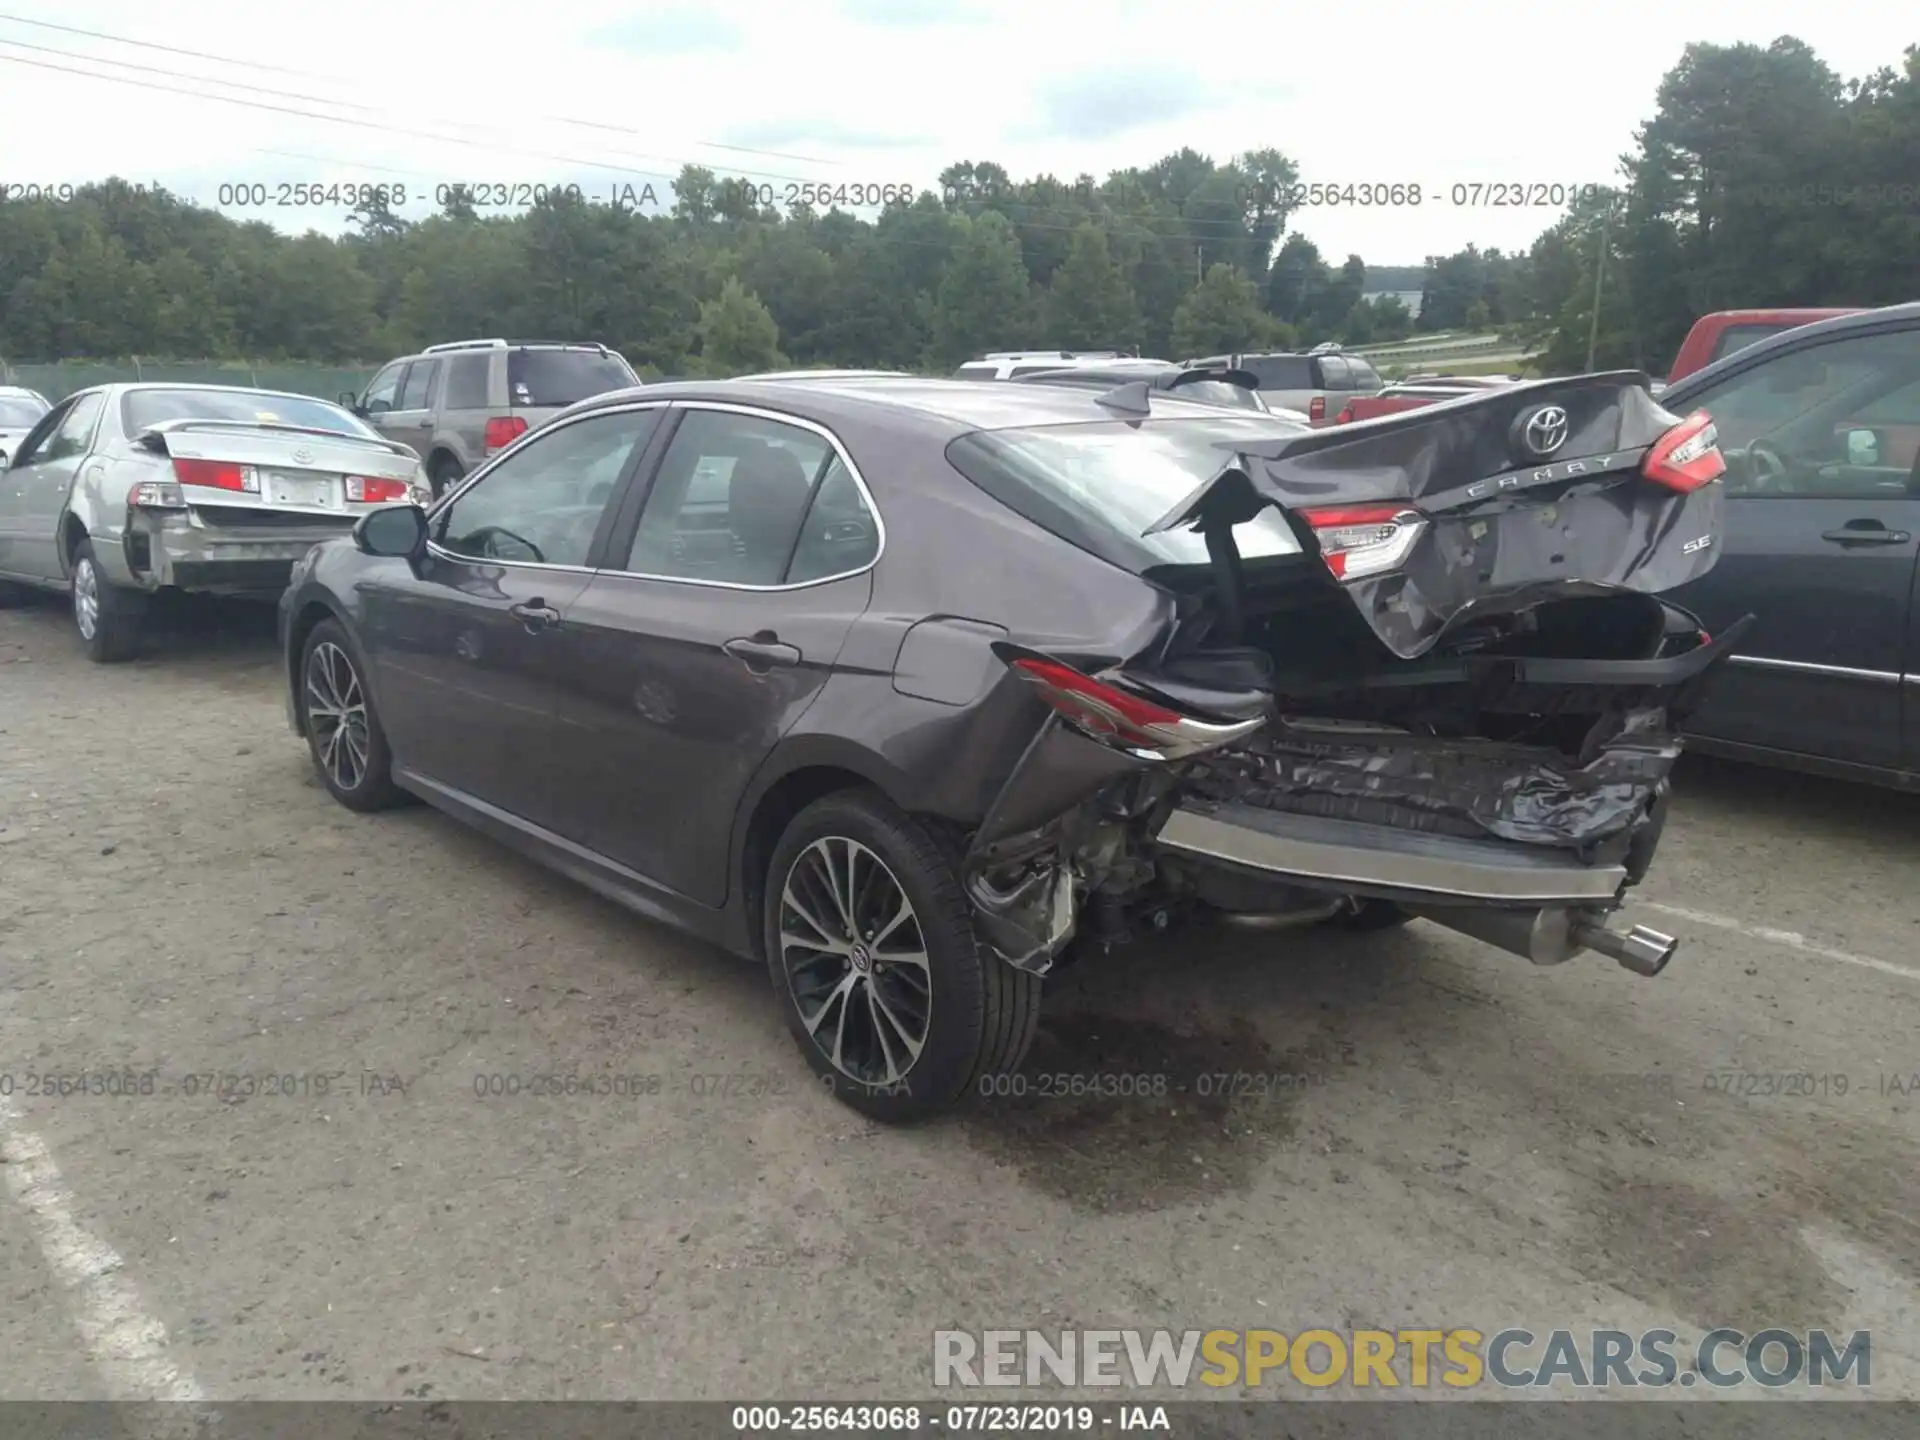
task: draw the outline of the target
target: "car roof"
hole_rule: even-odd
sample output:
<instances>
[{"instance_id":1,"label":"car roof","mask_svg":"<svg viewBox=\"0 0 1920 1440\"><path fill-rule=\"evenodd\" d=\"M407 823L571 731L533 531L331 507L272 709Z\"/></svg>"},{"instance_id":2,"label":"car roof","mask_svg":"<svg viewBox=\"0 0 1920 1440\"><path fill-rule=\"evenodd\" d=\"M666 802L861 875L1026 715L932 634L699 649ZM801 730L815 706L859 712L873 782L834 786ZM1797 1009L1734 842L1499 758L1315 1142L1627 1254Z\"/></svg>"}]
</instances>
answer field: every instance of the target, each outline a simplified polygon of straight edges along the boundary
<instances>
[{"instance_id":1,"label":"car roof","mask_svg":"<svg viewBox=\"0 0 1920 1440\"><path fill-rule=\"evenodd\" d=\"M730 380L651 385L607 392L580 401L571 412L578 414L640 400L698 400L748 405L761 403L775 409L793 407L797 398L804 398L809 418L826 419L837 413L852 418L877 419L888 413L908 414L945 423L951 433L1061 424L1110 422L1120 417L1098 403L1103 393L1086 385L1008 384L912 376L806 378L765 381ZM1222 418L1228 415L1258 421L1274 418L1255 411L1226 411L1217 404L1183 399L1174 394L1155 392L1152 405L1171 416Z\"/></svg>"},{"instance_id":2,"label":"car roof","mask_svg":"<svg viewBox=\"0 0 1920 1440\"><path fill-rule=\"evenodd\" d=\"M1722 376L1761 362L1770 355L1858 332L1872 332L1883 329L1901 329L1920 324L1920 300L1881 308L1853 312L1780 331L1721 358L1673 383L1671 389L1684 394Z\"/></svg>"},{"instance_id":3,"label":"car roof","mask_svg":"<svg viewBox=\"0 0 1920 1440\"><path fill-rule=\"evenodd\" d=\"M324 397L297 392L287 392L247 386L210 384L206 383L157 381L153 382L111 382L86 389L123 394L144 391L204 391L306 401L341 409L337 402Z\"/></svg>"}]
</instances>

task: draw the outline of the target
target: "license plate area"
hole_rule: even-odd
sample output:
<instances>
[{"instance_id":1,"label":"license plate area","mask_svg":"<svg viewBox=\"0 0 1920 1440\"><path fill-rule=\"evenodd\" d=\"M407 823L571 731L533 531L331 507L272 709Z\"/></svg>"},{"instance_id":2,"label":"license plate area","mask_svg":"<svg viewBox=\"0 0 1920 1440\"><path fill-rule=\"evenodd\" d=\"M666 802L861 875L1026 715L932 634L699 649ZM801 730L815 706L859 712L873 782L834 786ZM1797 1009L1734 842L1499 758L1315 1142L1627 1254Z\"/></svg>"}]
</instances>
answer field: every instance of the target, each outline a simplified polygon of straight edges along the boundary
<instances>
[{"instance_id":1,"label":"license plate area","mask_svg":"<svg viewBox=\"0 0 1920 1440\"><path fill-rule=\"evenodd\" d=\"M339 477L315 473L268 470L263 472L265 500L266 504L335 510L342 508L342 491Z\"/></svg>"}]
</instances>

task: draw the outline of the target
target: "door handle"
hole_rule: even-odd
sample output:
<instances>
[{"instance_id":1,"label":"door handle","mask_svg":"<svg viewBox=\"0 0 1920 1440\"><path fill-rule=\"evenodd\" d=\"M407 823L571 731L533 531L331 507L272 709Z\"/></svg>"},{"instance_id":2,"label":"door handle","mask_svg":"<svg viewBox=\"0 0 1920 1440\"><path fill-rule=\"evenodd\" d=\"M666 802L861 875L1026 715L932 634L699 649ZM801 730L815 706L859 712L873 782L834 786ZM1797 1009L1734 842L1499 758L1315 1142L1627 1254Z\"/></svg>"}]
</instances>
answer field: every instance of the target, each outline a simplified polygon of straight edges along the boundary
<instances>
[{"instance_id":1,"label":"door handle","mask_svg":"<svg viewBox=\"0 0 1920 1440\"><path fill-rule=\"evenodd\" d=\"M744 662L749 670L762 672L776 666L789 667L799 665L803 655L797 647L779 642L773 632L762 632L752 638L735 638L724 643L722 649L729 655Z\"/></svg>"},{"instance_id":2,"label":"door handle","mask_svg":"<svg viewBox=\"0 0 1920 1440\"><path fill-rule=\"evenodd\" d=\"M1889 530L1877 521L1853 521L1840 528L1822 532L1821 538L1826 541L1842 545L1895 545L1908 543L1912 538L1910 532L1903 530Z\"/></svg>"},{"instance_id":3,"label":"door handle","mask_svg":"<svg viewBox=\"0 0 1920 1440\"><path fill-rule=\"evenodd\" d=\"M531 601L516 604L509 607L508 613L521 621L529 633L557 627L561 618L559 611L545 605L544 600L536 599Z\"/></svg>"},{"instance_id":4,"label":"door handle","mask_svg":"<svg viewBox=\"0 0 1920 1440\"><path fill-rule=\"evenodd\" d=\"M416 428L424 430L428 430L432 429L434 423L432 419L428 418L417 422Z\"/></svg>"}]
</instances>

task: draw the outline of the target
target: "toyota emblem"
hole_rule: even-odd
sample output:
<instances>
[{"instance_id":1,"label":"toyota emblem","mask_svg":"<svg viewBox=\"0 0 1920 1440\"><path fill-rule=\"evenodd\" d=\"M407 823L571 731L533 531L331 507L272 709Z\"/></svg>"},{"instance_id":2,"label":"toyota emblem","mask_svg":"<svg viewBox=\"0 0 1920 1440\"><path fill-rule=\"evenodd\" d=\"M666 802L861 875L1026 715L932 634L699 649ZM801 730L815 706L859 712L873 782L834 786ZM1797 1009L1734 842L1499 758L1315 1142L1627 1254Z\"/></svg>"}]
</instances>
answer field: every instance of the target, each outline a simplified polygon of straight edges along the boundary
<instances>
[{"instance_id":1,"label":"toyota emblem","mask_svg":"<svg viewBox=\"0 0 1920 1440\"><path fill-rule=\"evenodd\" d=\"M297 448L292 451L291 458L298 463L304 464L310 462L313 457L313 452L306 448Z\"/></svg>"},{"instance_id":2,"label":"toyota emblem","mask_svg":"<svg viewBox=\"0 0 1920 1440\"><path fill-rule=\"evenodd\" d=\"M1536 458L1545 458L1560 448L1568 438L1570 427L1566 411L1562 407L1549 405L1540 408L1525 416L1518 427L1521 444L1528 453Z\"/></svg>"}]
</instances>

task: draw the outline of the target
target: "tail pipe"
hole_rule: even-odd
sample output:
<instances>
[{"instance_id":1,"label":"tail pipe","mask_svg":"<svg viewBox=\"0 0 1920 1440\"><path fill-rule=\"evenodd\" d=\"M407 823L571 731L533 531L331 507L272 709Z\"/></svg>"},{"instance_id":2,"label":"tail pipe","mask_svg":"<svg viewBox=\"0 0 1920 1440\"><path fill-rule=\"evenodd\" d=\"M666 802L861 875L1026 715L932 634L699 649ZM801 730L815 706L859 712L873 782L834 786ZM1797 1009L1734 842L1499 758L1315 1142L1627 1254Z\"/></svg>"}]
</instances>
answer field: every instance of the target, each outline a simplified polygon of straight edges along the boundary
<instances>
[{"instance_id":1,"label":"tail pipe","mask_svg":"<svg viewBox=\"0 0 1920 1440\"><path fill-rule=\"evenodd\" d=\"M1608 928L1604 914L1561 907L1526 909L1434 905L1405 907L1409 912L1542 966L1560 964L1589 949L1604 955L1637 974L1650 977L1660 975L1677 951L1678 939L1638 924L1624 931Z\"/></svg>"}]
</instances>

